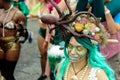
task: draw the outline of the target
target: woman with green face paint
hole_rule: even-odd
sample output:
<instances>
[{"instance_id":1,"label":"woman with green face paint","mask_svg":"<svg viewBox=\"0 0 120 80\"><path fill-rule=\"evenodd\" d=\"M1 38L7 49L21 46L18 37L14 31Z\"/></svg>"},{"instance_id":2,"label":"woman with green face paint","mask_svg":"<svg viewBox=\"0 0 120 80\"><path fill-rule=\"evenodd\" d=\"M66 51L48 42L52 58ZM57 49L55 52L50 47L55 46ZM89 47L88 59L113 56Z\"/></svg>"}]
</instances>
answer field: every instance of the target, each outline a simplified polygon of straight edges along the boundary
<instances>
[{"instance_id":1,"label":"woman with green face paint","mask_svg":"<svg viewBox=\"0 0 120 80\"><path fill-rule=\"evenodd\" d=\"M106 61L104 56L99 52L95 43L101 43L103 42L106 34L103 33L106 31L102 30L103 26L102 27L101 23L97 24L95 18L94 21L92 15L91 17L83 13L84 14L79 15L73 22L69 27L72 28L67 31L74 30L75 32L68 35L67 34L67 38L65 42L64 51L65 58L57 65L55 75L56 76L55 80L115 80L114 73L114 72L109 66ZM77 35L88 35L86 36L79 37L74 34L77 33L79 34ZM90 36L94 37L95 38L95 42L94 41ZM94 2L98 3L97 0ZM85 7L84 5L80 5ZM85 1L87 0L83 0ZM98 15L97 17L99 17Z\"/></svg>"},{"instance_id":2,"label":"woman with green face paint","mask_svg":"<svg viewBox=\"0 0 120 80\"><path fill-rule=\"evenodd\" d=\"M61 80L59 79L66 80L115 80L114 77L114 73L112 69L110 68L106 62L104 57L98 52L97 47L93 44L92 44L90 39L86 37L77 38L71 35L71 36L68 37L65 43L64 54L65 52L65 58L59 65L56 76L56 80Z\"/></svg>"}]
</instances>

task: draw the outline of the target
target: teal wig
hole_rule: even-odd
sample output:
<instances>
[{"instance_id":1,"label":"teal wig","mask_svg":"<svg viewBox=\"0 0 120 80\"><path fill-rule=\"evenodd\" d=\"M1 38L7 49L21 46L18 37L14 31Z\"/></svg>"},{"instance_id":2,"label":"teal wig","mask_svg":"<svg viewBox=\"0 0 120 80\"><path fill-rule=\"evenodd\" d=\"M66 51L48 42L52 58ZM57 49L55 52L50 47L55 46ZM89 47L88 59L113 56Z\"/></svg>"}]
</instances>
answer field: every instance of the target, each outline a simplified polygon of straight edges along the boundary
<instances>
[{"instance_id":1,"label":"teal wig","mask_svg":"<svg viewBox=\"0 0 120 80\"><path fill-rule=\"evenodd\" d=\"M105 57L98 51L97 46L91 43L90 39L86 37L81 37L83 38L75 38L77 42L81 44L86 48L88 49L88 63L90 66L103 69L107 75L109 79L110 80L115 80L114 73L114 72L109 66L106 61ZM72 36L69 36L66 40L64 49L65 59L62 61L61 62L58 66L60 66L60 72L56 75L56 79L54 80L59 80L63 78L61 77L64 77L67 66L68 64L69 66L70 62L68 56L67 49L67 45L69 42Z\"/></svg>"}]
</instances>

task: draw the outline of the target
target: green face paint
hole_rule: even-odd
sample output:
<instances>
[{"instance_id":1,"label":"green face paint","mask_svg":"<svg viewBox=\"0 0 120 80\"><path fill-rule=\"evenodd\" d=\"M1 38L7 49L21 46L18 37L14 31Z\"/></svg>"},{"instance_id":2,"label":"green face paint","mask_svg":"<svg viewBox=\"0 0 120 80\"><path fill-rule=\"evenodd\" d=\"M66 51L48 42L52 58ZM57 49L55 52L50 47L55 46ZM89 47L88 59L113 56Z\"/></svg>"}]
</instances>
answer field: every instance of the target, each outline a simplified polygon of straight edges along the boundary
<instances>
[{"instance_id":1,"label":"green face paint","mask_svg":"<svg viewBox=\"0 0 120 80\"><path fill-rule=\"evenodd\" d=\"M68 53L69 59L73 61L77 61L87 56L87 49L80 45L76 46L71 45L73 44L68 44Z\"/></svg>"}]
</instances>

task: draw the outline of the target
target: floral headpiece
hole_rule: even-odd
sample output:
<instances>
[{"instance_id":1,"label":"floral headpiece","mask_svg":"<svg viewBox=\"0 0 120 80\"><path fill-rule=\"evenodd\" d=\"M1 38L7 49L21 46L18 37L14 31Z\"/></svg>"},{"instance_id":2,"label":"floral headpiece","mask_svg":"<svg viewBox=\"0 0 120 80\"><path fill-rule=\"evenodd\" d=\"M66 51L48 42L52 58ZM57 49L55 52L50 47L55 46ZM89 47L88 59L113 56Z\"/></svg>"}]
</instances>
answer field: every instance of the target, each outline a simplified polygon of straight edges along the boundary
<instances>
[{"instance_id":1,"label":"floral headpiece","mask_svg":"<svg viewBox=\"0 0 120 80\"><path fill-rule=\"evenodd\" d=\"M48 25L54 24L55 26L54 28L50 28L50 32L56 28L58 28L59 27L61 34L64 40L65 39L67 35L68 37L68 34L73 34L73 36L80 37L85 37L83 36L90 38L92 43L96 44L95 43L103 44L105 43L107 38L107 34L105 30L103 25L100 23L100 19L97 19L91 12L91 7L89 11L83 11L76 13L77 12L72 12L72 11L67 1L68 0L65 0L65 2L68 8L69 12L68 14L64 14L54 2L55 1L51 0L50 1L56 9L59 15L59 18L51 14L42 16L41 19L42 22L46 24L50 24Z\"/></svg>"},{"instance_id":2,"label":"floral headpiece","mask_svg":"<svg viewBox=\"0 0 120 80\"><path fill-rule=\"evenodd\" d=\"M76 32L80 34L81 34L85 35L91 39L92 43L97 44L97 43L102 44L104 44L105 43L107 38L108 38L107 35L106 30L105 32L104 26L100 23L100 19L98 19L94 16L93 15L92 13L86 14L82 13L84 14L81 14L76 18L74 22L72 22L69 26Z\"/></svg>"}]
</instances>

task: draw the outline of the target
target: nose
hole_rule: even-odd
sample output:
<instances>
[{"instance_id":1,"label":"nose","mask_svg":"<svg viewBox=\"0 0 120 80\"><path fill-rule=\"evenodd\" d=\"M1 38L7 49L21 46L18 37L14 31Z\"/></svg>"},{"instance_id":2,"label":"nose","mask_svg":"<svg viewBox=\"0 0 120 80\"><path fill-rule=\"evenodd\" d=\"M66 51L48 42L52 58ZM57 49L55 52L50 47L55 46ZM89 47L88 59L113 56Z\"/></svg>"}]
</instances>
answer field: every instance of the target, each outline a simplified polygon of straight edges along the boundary
<instances>
[{"instance_id":1,"label":"nose","mask_svg":"<svg viewBox=\"0 0 120 80\"><path fill-rule=\"evenodd\" d=\"M76 55L76 52L74 47L71 52L71 55Z\"/></svg>"}]
</instances>

